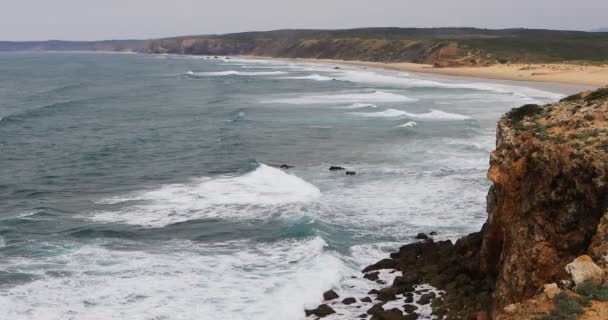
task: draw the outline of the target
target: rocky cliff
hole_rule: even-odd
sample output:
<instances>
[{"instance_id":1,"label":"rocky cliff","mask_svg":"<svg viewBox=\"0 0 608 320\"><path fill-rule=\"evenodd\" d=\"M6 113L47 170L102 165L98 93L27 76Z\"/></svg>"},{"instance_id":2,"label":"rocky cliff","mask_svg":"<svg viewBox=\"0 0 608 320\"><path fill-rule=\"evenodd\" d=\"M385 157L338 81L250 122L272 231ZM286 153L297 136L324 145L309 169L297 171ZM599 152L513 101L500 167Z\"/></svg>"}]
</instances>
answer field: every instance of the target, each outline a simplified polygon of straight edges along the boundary
<instances>
[{"instance_id":1,"label":"rocky cliff","mask_svg":"<svg viewBox=\"0 0 608 320\"><path fill-rule=\"evenodd\" d=\"M608 283L605 279L608 260L608 88L575 95L545 106L529 105L514 109L498 120L496 149L491 155L488 177L493 183L487 195L488 218L481 231L461 238L454 244L449 241L436 242L425 235L419 235L420 241L401 247L399 251L363 270L365 278L376 281L378 270L391 269L401 272L388 287L369 292L377 301L367 298L374 305L366 311L374 319L418 319L413 308L383 310L386 302L404 298L404 302L411 303L423 284L430 284L443 292L428 299L437 319L494 319L507 320L540 319L547 320L608 319Z\"/></svg>"}]
</instances>

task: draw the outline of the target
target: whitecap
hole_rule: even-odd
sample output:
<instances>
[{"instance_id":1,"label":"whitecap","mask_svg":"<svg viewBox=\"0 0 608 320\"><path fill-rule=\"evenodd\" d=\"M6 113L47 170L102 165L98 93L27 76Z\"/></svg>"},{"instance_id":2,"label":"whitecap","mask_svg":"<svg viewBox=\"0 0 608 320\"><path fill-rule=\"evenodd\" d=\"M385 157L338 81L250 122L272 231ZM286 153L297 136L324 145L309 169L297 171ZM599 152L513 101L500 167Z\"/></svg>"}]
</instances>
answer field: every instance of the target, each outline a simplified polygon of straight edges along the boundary
<instances>
[{"instance_id":1,"label":"whitecap","mask_svg":"<svg viewBox=\"0 0 608 320\"><path fill-rule=\"evenodd\" d=\"M370 108L378 108L377 106L372 104L366 103L355 103L348 106L340 107L337 108L342 109L353 109Z\"/></svg>"},{"instance_id":2,"label":"whitecap","mask_svg":"<svg viewBox=\"0 0 608 320\"><path fill-rule=\"evenodd\" d=\"M285 240L272 243L240 241L217 243L205 243L175 240L156 244L146 251L128 250L113 250L103 242L85 245L64 243L51 254L6 259L2 265L11 272L37 274L37 281L5 288L0 298L3 315L12 320L38 319L51 320L65 319L67 314L72 318L85 320L118 319L211 319L216 318L240 320L304 319L304 309L320 304L323 292L338 284L347 267L337 257L326 250L326 243L321 237L299 240ZM60 270L69 274L69 278L47 275L46 270ZM46 249L54 248L49 244Z\"/></svg>"},{"instance_id":3,"label":"whitecap","mask_svg":"<svg viewBox=\"0 0 608 320\"><path fill-rule=\"evenodd\" d=\"M310 74L312 75L303 76L283 77L279 79L286 79L305 80L326 81L334 80L334 78L329 77L320 75L318 74Z\"/></svg>"},{"instance_id":4,"label":"whitecap","mask_svg":"<svg viewBox=\"0 0 608 320\"><path fill-rule=\"evenodd\" d=\"M393 109L388 109L377 112L365 112L353 113L353 114L364 117L406 117L418 119L446 120L463 120L470 119L470 117L464 115L452 113L444 112L445 111L431 109L431 111L426 113L412 113L401 110Z\"/></svg>"},{"instance_id":5,"label":"whitecap","mask_svg":"<svg viewBox=\"0 0 608 320\"><path fill-rule=\"evenodd\" d=\"M296 176L261 163L256 170L241 176L224 176L213 178L200 178L188 184L172 184L138 194L103 200L102 202L118 204L120 200L136 200L144 203L125 207L118 211L111 211L95 212L91 217L94 221L105 222L114 222L153 227L160 227L175 223L196 219L209 218L259 218L271 211L268 207L290 205L300 205L316 201L321 195L320 189Z\"/></svg>"},{"instance_id":6,"label":"whitecap","mask_svg":"<svg viewBox=\"0 0 608 320\"><path fill-rule=\"evenodd\" d=\"M188 71L185 75L192 76L202 76L200 77L209 76L227 76L231 75L252 76L263 76L276 75L287 74L287 72L281 71L254 71L248 72L232 70L226 70L228 71L206 72L198 72Z\"/></svg>"},{"instance_id":7,"label":"whitecap","mask_svg":"<svg viewBox=\"0 0 608 320\"><path fill-rule=\"evenodd\" d=\"M373 102L407 102L418 101L406 96L388 92L380 91L373 91L375 92L357 93L327 94L300 95L291 97L267 100L264 102L271 103L300 104L313 104L336 103L345 103L364 102L368 101Z\"/></svg>"},{"instance_id":8,"label":"whitecap","mask_svg":"<svg viewBox=\"0 0 608 320\"><path fill-rule=\"evenodd\" d=\"M417 126L417 123L413 121L408 121L410 122L407 122L399 126L400 127L409 128Z\"/></svg>"},{"instance_id":9,"label":"whitecap","mask_svg":"<svg viewBox=\"0 0 608 320\"><path fill-rule=\"evenodd\" d=\"M0 238L0 248L2 248L6 246L6 244L5 240L1 235Z\"/></svg>"}]
</instances>

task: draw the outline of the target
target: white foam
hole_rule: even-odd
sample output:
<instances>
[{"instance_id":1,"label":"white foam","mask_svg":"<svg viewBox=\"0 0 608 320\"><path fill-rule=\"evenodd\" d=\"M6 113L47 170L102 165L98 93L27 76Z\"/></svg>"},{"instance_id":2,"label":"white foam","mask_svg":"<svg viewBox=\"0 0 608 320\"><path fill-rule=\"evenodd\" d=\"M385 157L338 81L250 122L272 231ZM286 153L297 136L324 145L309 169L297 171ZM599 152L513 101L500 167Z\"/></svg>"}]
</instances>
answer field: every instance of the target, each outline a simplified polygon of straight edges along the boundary
<instances>
[{"instance_id":1,"label":"white foam","mask_svg":"<svg viewBox=\"0 0 608 320\"><path fill-rule=\"evenodd\" d=\"M105 222L115 222L154 227L159 227L171 224L195 219L210 218L247 218L256 217L260 218L265 214L270 214L268 207L288 205L300 205L315 201L322 195L318 188L296 176L266 165L261 164L256 170L241 176L224 176L216 178L201 178L187 184L175 184L163 186L157 189L126 197L122 196L117 198L106 199L102 202L115 204L133 199L144 203L125 207L118 211L95 212L91 218L96 221Z\"/></svg>"},{"instance_id":2,"label":"white foam","mask_svg":"<svg viewBox=\"0 0 608 320\"><path fill-rule=\"evenodd\" d=\"M228 71L208 72L197 72L189 71L185 74L192 76L227 76L231 75L252 76L262 76L275 75L288 74L284 71L254 71L248 72L232 70L226 70Z\"/></svg>"},{"instance_id":3,"label":"white foam","mask_svg":"<svg viewBox=\"0 0 608 320\"><path fill-rule=\"evenodd\" d=\"M340 107L338 108L340 109L353 109L370 108L378 108L377 106L372 104L366 103L355 103L348 106Z\"/></svg>"},{"instance_id":4,"label":"white foam","mask_svg":"<svg viewBox=\"0 0 608 320\"><path fill-rule=\"evenodd\" d=\"M416 100L403 95L381 91L373 91L375 92L359 93L327 94L317 95L300 95L286 98L282 98L267 100L264 102L271 103L300 104L313 104L336 103L372 102L411 102Z\"/></svg>"},{"instance_id":5,"label":"white foam","mask_svg":"<svg viewBox=\"0 0 608 320\"><path fill-rule=\"evenodd\" d=\"M38 275L38 280L24 284L2 288L0 292L1 319L20 320L45 320L78 319L84 320L129 319L225 319L241 320L304 319L304 307L310 308L320 303L322 292L338 284L346 268L339 259L325 250L326 243L319 237L300 241L288 240L272 243L236 241L225 243L201 243L186 241L170 241L151 245L149 250L113 250L101 243L95 245L63 244L59 247L49 244L45 247L49 254L24 258L6 259L0 267L4 271ZM51 270L70 275L63 278L46 273Z\"/></svg>"},{"instance_id":6,"label":"white foam","mask_svg":"<svg viewBox=\"0 0 608 320\"><path fill-rule=\"evenodd\" d=\"M1 235L0 238L0 248L2 248L6 246L6 244L5 240Z\"/></svg>"},{"instance_id":7,"label":"white foam","mask_svg":"<svg viewBox=\"0 0 608 320\"><path fill-rule=\"evenodd\" d=\"M317 74L310 74L312 75L303 76L283 77L279 79L286 79L305 80L323 81L327 81L334 80L334 79L330 77L324 76Z\"/></svg>"},{"instance_id":8,"label":"white foam","mask_svg":"<svg viewBox=\"0 0 608 320\"><path fill-rule=\"evenodd\" d=\"M359 116L368 117L406 117L418 119L448 120L463 120L470 119L470 117L463 115L452 113L445 112L440 110L436 110L432 109L430 112L417 114L408 112L401 110L393 109L388 109L377 112L366 112L352 113Z\"/></svg>"},{"instance_id":9,"label":"white foam","mask_svg":"<svg viewBox=\"0 0 608 320\"><path fill-rule=\"evenodd\" d=\"M409 128L417 126L417 123L413 121L408 121L410 122L407 122L399 126L400 127Z\"/></svg>"}]
</instances>

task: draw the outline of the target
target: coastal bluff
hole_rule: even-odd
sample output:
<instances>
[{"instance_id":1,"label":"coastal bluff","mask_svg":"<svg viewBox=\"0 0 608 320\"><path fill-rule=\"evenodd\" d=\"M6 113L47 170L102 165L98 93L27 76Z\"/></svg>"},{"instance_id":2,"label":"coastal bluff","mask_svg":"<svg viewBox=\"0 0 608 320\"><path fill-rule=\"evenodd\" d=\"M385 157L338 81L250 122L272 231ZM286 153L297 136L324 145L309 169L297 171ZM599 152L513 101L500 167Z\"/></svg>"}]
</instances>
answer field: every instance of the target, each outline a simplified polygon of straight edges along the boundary
<instances>
[{"instance_id":1,"label":"coastal bluff","mask_svg":"<svg viewBox=\"0 0 608 320\"><path fill-rule=\"evenodd\" d=\"M417 308L407 304L402 309L385 307L397 303L431 304L433 319L498 319L502 320L539 319L549 320L572 319L608 319L608 288L605 277L608 263L608 87L567 97L559 102L542 106L532 104L513 109L500 118L497 128L496 149L491 153L488 177L493 183L487 195L487 221L479 232L463 237L454 243L448 240L434 241L432 236L418 235L417 242L405 245L385 259L365 268L363 278L375 281L379 272L395 273L394 280L384 288L370 291L364 301L369 302L360 308L368 312L360 318L383 319L418 319ZM421 290L426 284L437 288L436 292ZM322 315L309 309L308 314Z\"/></svg>"}]
</instances>

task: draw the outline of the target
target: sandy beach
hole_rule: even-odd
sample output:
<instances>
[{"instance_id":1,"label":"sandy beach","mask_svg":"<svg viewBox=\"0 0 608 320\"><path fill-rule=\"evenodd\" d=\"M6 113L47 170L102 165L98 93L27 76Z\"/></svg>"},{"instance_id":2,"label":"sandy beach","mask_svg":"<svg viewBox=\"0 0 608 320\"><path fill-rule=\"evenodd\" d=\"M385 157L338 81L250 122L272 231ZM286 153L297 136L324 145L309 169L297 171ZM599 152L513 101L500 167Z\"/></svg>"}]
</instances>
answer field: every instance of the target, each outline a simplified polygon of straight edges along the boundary
<instances>
[{"instance_id":1,"label":"sandy beach","mask_svg":"<svg viewBox=\"0 0 608 320\"><path fill-rule=\"evenodd\" d=\"M370 67L381 68L403 71L427 73L454 76L470 77L500 80L544 82L568 84L585 86L598 87L608 86L608 64L602 65L583 65L559 63L553 64L512 64L496 65L484 67L456 67L436 68L431 65L414 63L390 63L363 61L353 61L326 59L314 59L295 58L286 60L334 63L347 64ZM267 58L269 57L251 56L245 56L249 58ZM274 59L284 59L282 58L271 58Z\"/></svg>"}]
</instances>

